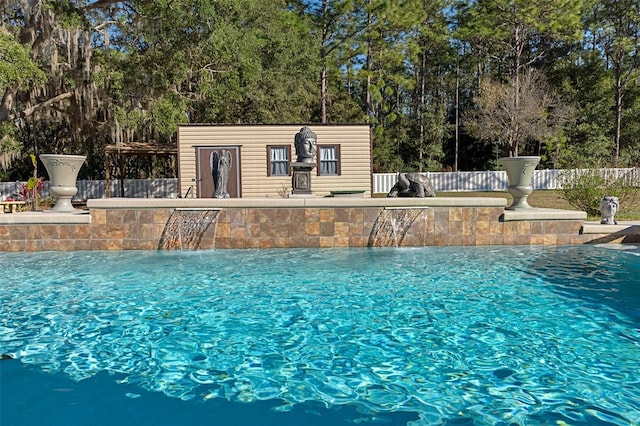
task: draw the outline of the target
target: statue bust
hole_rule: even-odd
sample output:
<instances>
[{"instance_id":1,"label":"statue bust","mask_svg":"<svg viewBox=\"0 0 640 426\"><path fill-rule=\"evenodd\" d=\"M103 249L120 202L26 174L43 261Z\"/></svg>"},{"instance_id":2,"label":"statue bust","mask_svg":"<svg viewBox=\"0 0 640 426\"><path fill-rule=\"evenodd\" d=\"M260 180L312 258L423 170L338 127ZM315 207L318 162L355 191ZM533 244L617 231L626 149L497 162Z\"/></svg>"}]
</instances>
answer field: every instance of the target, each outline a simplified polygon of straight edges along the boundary
<instances>
[{"instance_id":1,"label":"statue bust","mask_svg":"<svg viewBox=\"0 0 640 426\"><path fill-rule=\"evenodd\" d=\"M317 136L309 127L305 126L295 135L295 147L297 158L297 162L312 163L314 162L314 158L316 151Z\"/></svg>"},{"instance_id":2,"label":"statue bust","mask_svg":"<svg viewBox=\"0 0 640 426\"><path fill-rule=\"evenodd\" d=\"M619 201L618 197L610 196L604 196L600 202L599 209L602 215L601 224L617 224L617 221L615 220L615 216L619 209Z\"/></svg>"}]
</instances>

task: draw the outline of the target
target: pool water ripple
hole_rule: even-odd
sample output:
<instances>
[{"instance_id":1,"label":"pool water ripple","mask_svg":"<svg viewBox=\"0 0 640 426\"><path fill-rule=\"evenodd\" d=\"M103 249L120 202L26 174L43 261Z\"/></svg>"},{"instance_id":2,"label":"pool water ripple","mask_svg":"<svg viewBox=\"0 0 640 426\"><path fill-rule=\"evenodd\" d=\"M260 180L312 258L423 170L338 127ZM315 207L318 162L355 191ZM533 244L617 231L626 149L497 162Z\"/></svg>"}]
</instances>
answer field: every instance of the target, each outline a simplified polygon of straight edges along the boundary
<instances>
[{"instance_id":1,"label":"pool water ripple","mask_svg":"<svg viewBox=\"0 0 640 426\"><path fill-rule=\"evenodd\" d=\"M222 398L244 402L279 400L281 412L299 404L318 402L329 406L352 405L371 416L398 411L416 412L419 419L411 424L443 424L451 420L480 424L544 424L560 422L571 424L639 424L640 418L640 257L593 247L531 248L527 247L457 248L346 250L266 250L186 252L5 254L0 257L5 285L0 288L0 351L49 372L62 372L75 380L85 380L103 372L124 375L123 382L185 400Z\"/></svg>"}]
</instances>

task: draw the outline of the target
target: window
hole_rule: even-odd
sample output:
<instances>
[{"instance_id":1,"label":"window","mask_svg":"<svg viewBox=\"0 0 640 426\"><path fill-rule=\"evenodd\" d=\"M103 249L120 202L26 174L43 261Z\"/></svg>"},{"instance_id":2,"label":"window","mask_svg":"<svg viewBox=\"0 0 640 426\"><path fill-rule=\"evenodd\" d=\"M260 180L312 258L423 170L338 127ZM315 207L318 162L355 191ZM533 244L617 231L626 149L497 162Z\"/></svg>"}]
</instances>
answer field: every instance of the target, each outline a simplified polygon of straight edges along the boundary
<instances>
[{"instance_id":1,"label":"window","mask_svg":"<svg viewBox=\"0 0 640 426\"><path fill-rule=\"evenodd\" d=\"M318 145L318 175L340 175L340 149L339 145Z\"/></svg>"},{"instance_id":2,"label":"window","mask_svg":"<svg viewBox=\"0 0 640 426\"><path fill-rule=\"evenodd\" d=\"M290 146L267 146L268 162L268 176L289 176L289 170Z\"/></svg>"}]
</instances>

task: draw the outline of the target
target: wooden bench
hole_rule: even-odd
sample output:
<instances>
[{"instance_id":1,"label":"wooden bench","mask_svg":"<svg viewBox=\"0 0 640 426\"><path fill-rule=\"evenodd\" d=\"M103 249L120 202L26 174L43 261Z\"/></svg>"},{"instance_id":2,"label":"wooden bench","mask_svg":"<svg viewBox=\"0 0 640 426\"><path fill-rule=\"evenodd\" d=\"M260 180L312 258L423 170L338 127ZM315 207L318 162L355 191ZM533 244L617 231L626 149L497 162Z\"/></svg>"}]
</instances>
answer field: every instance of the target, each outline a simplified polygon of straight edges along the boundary
<instances>
[{"instance_id":1,"label":"wooden bench","mask_svg":"<svg viewBox=\"0 0 640 426\"><path fill-rule=\"evenodd\" d=\"M27 204L24 202L26 201L0 201L0 205L3 207L0 210L0 214L9 213L15 213L17 210L18 206Z\"/></svg>"}]
</instances>

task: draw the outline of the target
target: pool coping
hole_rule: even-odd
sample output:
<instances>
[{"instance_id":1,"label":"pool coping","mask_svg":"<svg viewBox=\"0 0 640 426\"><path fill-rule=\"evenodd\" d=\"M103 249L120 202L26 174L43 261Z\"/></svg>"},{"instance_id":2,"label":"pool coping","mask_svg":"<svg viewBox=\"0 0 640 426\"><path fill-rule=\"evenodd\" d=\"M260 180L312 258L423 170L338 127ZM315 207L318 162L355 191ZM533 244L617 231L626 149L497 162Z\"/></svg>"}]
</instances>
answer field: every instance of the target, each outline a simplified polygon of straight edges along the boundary
<instances>
[{"instance_id":1,"label":"pool coping","mask_svg":"<svg viewBox=\"0 0 640 426\"><path fill-rule=\"evenodd\" d=\"M341 197L311 197L271 198L231 198L227 199L193 198L167 199L129 198L89 199L86 206L90 209L120 209L143 208L207 208L211 209L236 208L314 208L329 207L333 208L348 207L506 207L508 199L504 198L492 197L439 197L417 198L385 198Z\"/></svg>"}]
</instances>

